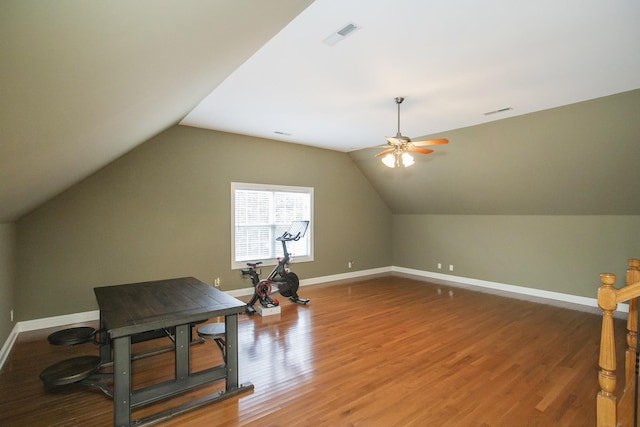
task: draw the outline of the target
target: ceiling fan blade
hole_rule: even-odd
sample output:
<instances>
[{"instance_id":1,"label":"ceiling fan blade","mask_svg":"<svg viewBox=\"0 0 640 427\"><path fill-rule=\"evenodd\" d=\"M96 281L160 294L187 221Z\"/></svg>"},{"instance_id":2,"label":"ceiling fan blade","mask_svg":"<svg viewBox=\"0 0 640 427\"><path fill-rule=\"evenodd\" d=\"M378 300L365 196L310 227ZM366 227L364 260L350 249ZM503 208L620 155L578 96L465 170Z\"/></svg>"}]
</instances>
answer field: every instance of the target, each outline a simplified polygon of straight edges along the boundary
<instances>
[{"instance_id":1,"label":"ceiling fan blade","mask_svg":"<svg viewBox=\"0 0 640 427\"><path fill-rule=\"evenodd\" d=\"M420 147L412 146L407 149L408 151L417 152L423 154L429 154L433 152L433 150L427 149Z\"/></svg>"},{"instance_id":2,"label":"ceiling fan blade","mask_svg":"<svg viewBox=\"0 0 640 427\"><path fill-rule=\"evenodd\" d=\"M393 152L394 150L394 148L390 148L390 149L385 150L376 155L376 157L380 157Z\"/></svg>"},{"instance_id":3,"label":"ceiling fan blade","mask_svg":"<svg viewBox=\"0 0 640 427\"><path fill-rule=\"evenodd\" d=\"M433 145L448 144L448 139L433 139L429 140L412 140L411 143L416 146L426 146Z\"/></svg>"}]
</instances>

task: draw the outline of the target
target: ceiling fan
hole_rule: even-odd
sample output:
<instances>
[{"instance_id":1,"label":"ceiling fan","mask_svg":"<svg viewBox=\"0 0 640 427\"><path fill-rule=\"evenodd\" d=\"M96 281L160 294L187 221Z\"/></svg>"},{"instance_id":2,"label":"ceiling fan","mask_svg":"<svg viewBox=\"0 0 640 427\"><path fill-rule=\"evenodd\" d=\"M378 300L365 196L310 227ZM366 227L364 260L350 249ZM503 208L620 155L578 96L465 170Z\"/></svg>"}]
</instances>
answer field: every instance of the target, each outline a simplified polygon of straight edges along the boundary
<instances>
[{"instance_id":1,"label":"ceiling fan","mask_svg":"<svg viewBox=\"0 0 640 427\"><path fill-rule=\"evenodd\" d=\"M398 129L397 134L393 137L386 137L388 148L375 156L382 157L382 162L390 168L411 166L415 161L409 152L414 152L422 154L431 154L433 150L422 148L424 146L446 144L450 141L446 139L416 140L412 140L408 137L402 135L400 131L400 104L404 101L404 97L396 97L395 100L398 110Z\"/></svg>"}]
</instances>

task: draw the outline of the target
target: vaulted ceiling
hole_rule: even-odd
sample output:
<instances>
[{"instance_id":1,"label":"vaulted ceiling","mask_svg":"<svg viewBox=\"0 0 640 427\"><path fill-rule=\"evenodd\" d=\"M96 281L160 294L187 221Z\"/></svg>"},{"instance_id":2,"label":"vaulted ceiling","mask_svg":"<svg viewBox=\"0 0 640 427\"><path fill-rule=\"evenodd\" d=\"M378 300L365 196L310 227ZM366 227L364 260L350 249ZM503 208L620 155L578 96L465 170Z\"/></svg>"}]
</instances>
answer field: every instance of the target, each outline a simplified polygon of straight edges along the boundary
<instances>
[{"instance_id":1,"label":"vaulted ceiling","mask_svg":"<svg viewBox=\"0 0 640 427\"><path fill-rule=\"evenodd\" d=\"M555 214L640 214L638 192L633 188L640 179L634 160L640 157L640 131L636 117L640 108L640 2L591 0L541 1L525 5L508 1L329 0L217 1L115 0L111 2L7 0L0 3L0 59L2 63L0 121L0 222L10 222L165 129L178 123L346 151L396 213ZM386 169L374 157L378 145L397 131L395 96L404 96L401 127L405 136L445 136L452 141L403 171ZM351 24L356 28L347 37L334 34ZM507 107L513 108L501 114L482 114ZM333 45L323 43L327 37L339 40Z\"/></svg>"}]
</instances>

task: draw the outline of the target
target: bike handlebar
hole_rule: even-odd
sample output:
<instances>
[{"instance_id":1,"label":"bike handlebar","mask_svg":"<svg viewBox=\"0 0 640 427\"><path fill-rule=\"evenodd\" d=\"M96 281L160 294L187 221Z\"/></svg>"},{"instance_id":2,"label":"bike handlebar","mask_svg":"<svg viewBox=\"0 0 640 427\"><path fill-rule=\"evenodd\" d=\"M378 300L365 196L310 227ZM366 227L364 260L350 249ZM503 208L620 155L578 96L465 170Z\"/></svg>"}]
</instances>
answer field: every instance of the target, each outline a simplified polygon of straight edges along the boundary
<instances>
[{"instance_id":1,"label":"bike handlebar","mask_svg":"<svg viewBox=\"0 0 640 427\"><path fill-rule=\"evenodd\" d=\"M277 241L297 241L300 239L301 235L301 233L300 232L295 235L295 236L291 234L288 232L283 232L285 233L281 236L276 238Z\"/></svg>"}]
</instances>

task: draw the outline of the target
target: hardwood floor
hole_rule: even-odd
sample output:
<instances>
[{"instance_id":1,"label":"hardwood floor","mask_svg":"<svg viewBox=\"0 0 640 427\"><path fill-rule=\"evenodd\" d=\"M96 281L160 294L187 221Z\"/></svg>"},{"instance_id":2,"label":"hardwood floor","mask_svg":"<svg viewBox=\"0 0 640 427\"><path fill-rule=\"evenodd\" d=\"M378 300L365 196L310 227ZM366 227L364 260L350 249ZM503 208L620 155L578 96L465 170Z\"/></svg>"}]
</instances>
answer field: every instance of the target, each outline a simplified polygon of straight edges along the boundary
<instances>
[{"instance_id":1,"label":"hardwood floor","mask_svg":"<svg viewBox=\"0 0 640 427\"><path fill-rule=\"evenodd\" d=\"M307 307L283 300L281 316L239 316L240 381L254 383L254 392L204 407L164 422L162 426L517 426L595 426L595 397L598 390L597 366L601 317L597 314L392 276L347 283L301 287L300 296L312 299ZM85 354L97 354L97 347L89 343L67 348L50 346L45 337L54 330L21 333L0 374L0 426L107 426L112 424L112 401L96 389L73 385L45 389L38 378L42 369L64 358ZM171 352L132 362L134 388L171 377L173 360ZM213 341L192 346L192 366L197 370L222 359ZM135 418L155 409L175 405L179 398L134 411ZM185 399L216 391L215 386L190 392ZM616 333L623 347L624 322L616 319ZM135 344L136 351L163 341Z\"/></svg>"}]
</instances>

